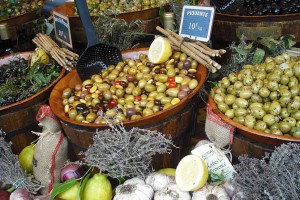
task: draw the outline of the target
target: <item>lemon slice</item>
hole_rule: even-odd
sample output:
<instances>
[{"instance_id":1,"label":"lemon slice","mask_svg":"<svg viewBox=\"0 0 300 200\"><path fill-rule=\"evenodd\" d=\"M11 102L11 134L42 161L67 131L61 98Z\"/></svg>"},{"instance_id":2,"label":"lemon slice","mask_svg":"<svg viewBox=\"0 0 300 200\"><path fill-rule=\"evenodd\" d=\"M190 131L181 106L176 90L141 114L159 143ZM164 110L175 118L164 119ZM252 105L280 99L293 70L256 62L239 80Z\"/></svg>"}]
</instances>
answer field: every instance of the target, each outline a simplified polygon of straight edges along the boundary
<instances>
[{"instance_id":1,"label":"lemon slice","mask_svg":"<svg viewBox=\"0 0 300 200\"><path fill-rule=\"evenodd\" d=\"M149 61L155 64L159 64L165 62L169 59L172 54L172 50L170 42L165 38L161 37L157 37L151 44L150 46L148 55Z\"/></svg>"},{"instance_id":2,"label":"lemon slice","mask_svg":"<svg viewBox=\"0 0 300 200\"><path fill-rule=\"evenodd\" d=\"M204 186L204 185L207 181L208 177L208 171L207 167L205 163L200 157L193 155L188 155L181 159L176 169L176 175L175 177L177 186L183 191L195 191L199 189Z\"/></svg>"}]
</instances>

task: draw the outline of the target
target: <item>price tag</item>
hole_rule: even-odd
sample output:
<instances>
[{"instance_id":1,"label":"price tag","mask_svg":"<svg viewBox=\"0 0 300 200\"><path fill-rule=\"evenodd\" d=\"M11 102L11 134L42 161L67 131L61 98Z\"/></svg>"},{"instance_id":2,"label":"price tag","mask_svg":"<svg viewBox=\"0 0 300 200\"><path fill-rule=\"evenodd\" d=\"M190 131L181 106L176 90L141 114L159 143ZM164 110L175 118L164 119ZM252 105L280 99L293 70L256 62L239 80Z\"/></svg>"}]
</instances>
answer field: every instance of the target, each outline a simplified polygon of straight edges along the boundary
<instances>
[{"instance_id":1,"label":"price tag","mask_svg":"<svg viewBox=\"0 0 300 200\"><path fill-rule=\"evenodd\" d=\"M197 40L206 42L209 41L214 17L215 10L213 7L193 6L184 6L183 8L180 27L179 33L181 36L186 37Z\"/></svg>"},{"instance_id":2,"label":"price tag","mask_svg":"<svg viewBox=\"0 0 300 200\"><path fill-rule=\"evenodd\" d=\"M71 48L73 48L72 44L71 33L70 29L69 18L68 17L61 14L57 12L53 11L54 26L55 30L56 39L63 43L67 46Z\"/></svg>"}]
</instances>

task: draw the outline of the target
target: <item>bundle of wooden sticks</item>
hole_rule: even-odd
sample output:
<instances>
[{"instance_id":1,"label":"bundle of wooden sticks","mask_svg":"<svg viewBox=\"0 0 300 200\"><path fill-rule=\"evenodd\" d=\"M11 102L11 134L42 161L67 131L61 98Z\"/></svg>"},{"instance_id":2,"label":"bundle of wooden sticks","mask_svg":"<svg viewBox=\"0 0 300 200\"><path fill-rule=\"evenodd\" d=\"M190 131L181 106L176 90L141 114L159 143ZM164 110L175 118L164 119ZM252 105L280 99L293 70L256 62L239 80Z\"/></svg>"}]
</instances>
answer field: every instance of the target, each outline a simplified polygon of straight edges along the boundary
<instances>
[{"instance_id":1,"label":"bundle of wooden sticks","mask_svg":"<svg viewBox=\"0 0 300 200\"><path fill-rule=\"evenodd\" d=\"M61 66L65 68L66 70L71 71L72 68L79 57L79 55L65 48L62 48L57 45L48 35L44 34L37 34L37 36L32 40L38 47L43 49L46 53L51 55L54 60Z\"/></svg>"},{"instance_id":2,"label":"bundle of wooden sticks","mask_svg":"<svg viewBox=\"0 0 300 200\"><path fill-rule=\"evenodd\" d=\"M174 50L182 51L206 67L211 71L214 73L219 69L221 68L221 65L216 62L209 57L213 57L220 56L226 52L227 51L223 49L217 50L212 49L208 47L204 44L198 41L188 41L183 38L177 34L167 29L164 29L158 26L156 28L157 30L168 38Z\"/></svg>"}]
</instances>

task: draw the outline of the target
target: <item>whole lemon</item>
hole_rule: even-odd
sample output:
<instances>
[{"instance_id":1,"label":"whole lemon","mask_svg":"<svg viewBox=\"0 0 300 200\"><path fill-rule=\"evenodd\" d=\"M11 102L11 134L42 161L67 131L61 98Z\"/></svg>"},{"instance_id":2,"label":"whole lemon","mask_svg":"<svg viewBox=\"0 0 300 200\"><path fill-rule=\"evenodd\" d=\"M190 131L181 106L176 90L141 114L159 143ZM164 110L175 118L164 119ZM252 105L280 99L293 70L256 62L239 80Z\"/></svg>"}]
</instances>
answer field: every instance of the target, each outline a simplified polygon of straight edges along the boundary
<instances>
[{"instance_id":1,"label":"whole lemon","mask_svg":"<svg viewBox=\"0 0 300 200\"><path fill-rule=\"evenodd\" d=\"M32 173L33 169L33 164L32 164L34 152L34 144L30 144L32 145L27 146L23 149L22 150L19 155L19 161L22 168L24 170L28 173Z\"/></svg>"},{"instance_id":2,"label":"whole lemon","mask_svg":"<svg viewBox=\"0 0 300 200\"><path fill-rule=\"evenodd\" d=\"M59 194L57 197L61 199L68 200L76 200L76 196L79 188L79 183L77 180L72 187L65 191Z\"/></svg>"},{"instance_id":3,"label":"whole lemon","mask_svg":"<svg viewBox=\"0 0 300 200\"><path fill-rule=\"evenodd\" d=\"M31 60L31 66L33 66L35 62L37 62L40 58L40 62L44 64L50 63L49 62L49 57L47 53L42 49L40 48L36 48L33 53Z\"/></svg>"},{"instance_id":4,"label":"whole lemon","mask_svg":"<svg viewBox=\"0 0 300 200\"><path fill-rule=\"evenodd\" d=\"M111 200L112 198L112 187L110 182L106 176L104 174L98 173L99 174L95 174L92 178L88 180L84 189L82 199L85 200Z\"/></svg>"}]
</instances>

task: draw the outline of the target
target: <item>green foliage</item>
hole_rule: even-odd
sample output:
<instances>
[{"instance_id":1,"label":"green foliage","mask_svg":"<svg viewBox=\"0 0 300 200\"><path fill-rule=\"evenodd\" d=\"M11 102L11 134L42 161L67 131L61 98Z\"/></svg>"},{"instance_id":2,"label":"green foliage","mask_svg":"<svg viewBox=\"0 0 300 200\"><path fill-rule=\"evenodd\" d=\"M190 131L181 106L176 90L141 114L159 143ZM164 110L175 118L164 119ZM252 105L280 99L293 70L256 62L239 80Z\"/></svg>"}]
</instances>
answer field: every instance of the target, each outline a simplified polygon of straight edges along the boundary
<instances>
[{"instance_id":1,"label":"green foliage","mask_svg":"<svg viewBox=\"0 0 300 200\"><path fill-rule=\"evenodd\" d=\"M94 25L96 34L102 43L116 47L122 50L130 49L134 47L134 42L142 36L145 35L143 32L145 28L142 20L137 20L130 22L125 21L124 19L115 18L110 16L105 15L101 15L95 22Z\"/></svg>"},{"instance_id":2,"label":"green foliage","mask_svg":"<svg viewBox=\"0 0 300 200\"><path fill-rule=\"evenodd\" d=\"M234 43L229 47L231 51L231 56L228 64L220 69L220 73L224 76L226 76L233 72L239 72L245 64L252 64L250 65L260 64L264 61L266 57L274 57L284 52L291 47L296 44L294 35L288 35L282 36L277 39L270 37L263 37L259 38L255 41L250 42L242 35L241 39L240 39L239 43Z\"/></svg>"}]
</instances>

